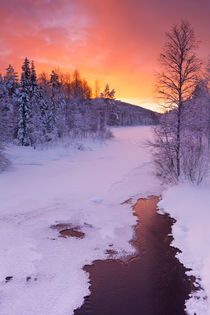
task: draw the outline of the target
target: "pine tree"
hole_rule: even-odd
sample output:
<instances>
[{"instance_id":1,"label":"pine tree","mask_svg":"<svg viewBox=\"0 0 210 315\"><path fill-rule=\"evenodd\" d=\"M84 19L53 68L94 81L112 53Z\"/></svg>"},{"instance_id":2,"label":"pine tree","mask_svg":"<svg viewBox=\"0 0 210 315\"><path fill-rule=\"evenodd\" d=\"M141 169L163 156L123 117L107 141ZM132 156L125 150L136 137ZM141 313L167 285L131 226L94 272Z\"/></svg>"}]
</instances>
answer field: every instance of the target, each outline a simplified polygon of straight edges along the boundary
<instances>
[{"instance_id":1,"label":"pine tree","mask_svg":"<svg viewBox=\"0 0 210 315\"><path fill-rule=\"evenodd\" d=\"M2 138L4 141L8 141L12 139L13 127L13 103L12 94L10 97L10 92L8 88L8 83L4 78L4 81L1 75L0 80L0 86L1 84L0 91L0 104L0 108L1 113L0 114L1 120Z\"/></svg>"},{"instance_id":2,"label":"pine tree","mask_svg":"<svg viewBox=\"0 0 210 315\"><path fill-rule=\"evenodd\" d=\"M101 93L101 97L107 99L114 99L115 97L115 91L114 89L110 90L109 84L107 83L105 87L104 92Z\"/></svg>"},{"instance_id":3,"label":"pine tree","mask_svg":"<svg viewBox=\"0 0 210 315\"><path fill-rule=\"evenodd\" d=\"M58 137L62 137L66 132L66 103L65 96L62 89L61 83L59 82L59 78L58 74L54 71L52 71L50 79L51 93L51 100L50 109L51 107L50 117L52 129L52 135L55 140Z\"/></svg>"},{"instance_id":4,"label":"pine tree","mask_svg":"<svg viewBox=\"0 0 210 315\"><path fill-rule=\"evenodd\" d=\"M17 72L15 72L13 67L10 64L6 70L6 73L4 77L5 86L6 90L7 105L9 112L9 116L8 125L10 126L9 135L10 133L9 139L13 139L15 136L15 131L17 127L18 106L18 102L19 90L20 85L18 81L18 76Z\"/></svg>"},{"instance_id":5,"label":"pine tree","mask_svg":"<svg viewBox=\"0 0 210 315\"><path fill-rule=\"evenodd\" d=\"M10 97L14 96L13 95L18 93L18 90L17 92L19 85L18 80L18 76L17 72L15 72L14 68L13 68L10 63L7 69L6 68L6 73L4 77L5 85L7 90Z\"/></svg>"},{"instance_id":6,"label":"pine tree","mask_svg":"<svg viewBox=\"0 0 210 315\"><path fill-rule=\"evenodd\" d=\"M26 146L33 145L33 125L32 118L31 89L32 91L31 82L31 72L29 59L25 58L22 68L21 81L20 91L18 103L18 127L17 138L20 145Z\"/></svg>"},{"instance_id":7,"label":"pine tree","mask_svg":"<svg viewBox=\"0 0 210 315\"><path fill-rule=\"evenodd\" d=\"M5 130L6 126L5 121L5 85L1 73L0 76L0 142L4 141L5 139Z\"/></svg>"},{"instance_id":8,"label":"pine tree","mask_svg":"<svg viewBox=\"0 0 210 315\"><path fill-rule=\"evenodd\" d=\"M7 138L7 120L6 122L7 115L5 115L5 85L1 73L0 75L0 119L1 117L0 122L0 171L4 170L7 166L9 162L6 158L3 152L3 144Z\"/></svg>"},{"instance_id":9,"label":"pine tree","mask_svg":"<svg viewBox=\"0 0 210 315\"><path fill-rule=\"evenodd\" d=\"M43 135L42 123L41 118L41 111L40 106L42 101L42 94L41 96L39 85L38 85L36 72L34 63L32 60L31 65L30 86L30 98L32 117L32 124L33 130L32 135L31 133L33 145L35 145L39 143L43 143L45 141L45 137Z\"/></svg>"},{"instance_id":10,"label":"pine tree","mask_svg":"<svg viewBox=\"0 0 210 315\"><path fill-rule=\"evenodd\" d=\"M51 117L50 98L49 99L50 91L50 86L49 86L46 74L43 73L40 78L39 81L40 103L39 101L40 113L40 128L42 136L41 137L40 142L45 143L43 142L48 142L53 139L52 138L51 133L53 129L53 125L51 125L52 122Z\"/></svg>"}]
</instances>

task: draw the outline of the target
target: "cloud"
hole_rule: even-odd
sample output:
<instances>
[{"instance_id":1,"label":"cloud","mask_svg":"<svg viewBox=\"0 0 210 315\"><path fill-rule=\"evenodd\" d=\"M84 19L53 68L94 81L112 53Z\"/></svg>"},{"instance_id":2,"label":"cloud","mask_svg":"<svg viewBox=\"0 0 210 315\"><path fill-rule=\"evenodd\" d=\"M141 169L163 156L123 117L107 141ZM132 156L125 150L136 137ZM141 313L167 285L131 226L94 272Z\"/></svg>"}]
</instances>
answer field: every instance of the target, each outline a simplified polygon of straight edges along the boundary
<instances>
[{"instance_id":1,"label":"cloud","mask_svg":"<svg viewBox=\"0 0 210 315\"><path fill-rule=\"evenodd\" d=\"M1 24L0 35L1 55L5 57L0 59L0 70L3 71L10 62L19 69L23 58L27 56L34 59L38 70L43 71L58 66L66 72L77 68L93 83L98 78L103 86L107 81L116 89L118 97L145 99L152 97L153 89L153 73L158 68L157 59L164 40L164 32L168 30L172 24L178 22L182 19L187 19L194 25L199 37L202 41L203 45L200 51L203 56L207 56L209 52L210 25L209 16L210 4L208 0L189 0L181 1L163 0L159 1L155 0L60 0L0 0L0 14Z\"/></svg>"}]
</instances>

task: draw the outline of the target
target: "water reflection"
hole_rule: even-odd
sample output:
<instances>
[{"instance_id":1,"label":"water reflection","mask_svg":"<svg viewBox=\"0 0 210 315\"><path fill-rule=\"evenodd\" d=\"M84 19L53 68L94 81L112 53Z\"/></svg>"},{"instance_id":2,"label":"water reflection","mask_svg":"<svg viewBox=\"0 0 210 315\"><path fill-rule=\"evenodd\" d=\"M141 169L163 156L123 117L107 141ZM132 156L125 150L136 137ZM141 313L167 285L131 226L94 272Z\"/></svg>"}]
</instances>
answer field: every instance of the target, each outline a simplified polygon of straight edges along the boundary
<instances>
[{"instance_id":1,"label":"water reflection","mask_svg":"<svg viewBox=\"0 0 210 315\"><path fill-rule=\"evenodd\" d=\"M90 273L91 295L85 298L85 302L81 308L75 311L74 315L82 315L86 314L97 315L185 315L184 304L192 288L192 284L189 278L185 274L186 269L175 257L177 250L170 246L172 238L167 235L171 233L171 227L174 221L167 215L159 215L156 208L159 198L154 196L147 199L139 199L134 208L138 219L138 223L136 227L136 239L132 242L138 251L138 255L134 258L125 263L118 260L95 261L91 266L85 266L85 270Z\"/></svg>"}]
</instances>

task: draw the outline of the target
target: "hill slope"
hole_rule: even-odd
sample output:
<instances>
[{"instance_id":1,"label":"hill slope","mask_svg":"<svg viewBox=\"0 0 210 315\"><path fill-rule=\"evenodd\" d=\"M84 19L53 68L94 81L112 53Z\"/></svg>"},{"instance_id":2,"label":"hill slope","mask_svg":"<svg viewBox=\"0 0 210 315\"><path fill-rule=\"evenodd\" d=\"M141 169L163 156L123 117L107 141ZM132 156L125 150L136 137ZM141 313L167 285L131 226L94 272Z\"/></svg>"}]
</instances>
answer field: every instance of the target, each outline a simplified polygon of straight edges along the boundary
<instances>
[{"instance_id":1,"label":"hill slope","mask_svg":"<svg viewBox=\"0 0 210 315\"><path fill-rule=\"evenodd\" d=\"M142 125L153 125L158 123L160 114L144 108L117 100L113 100L105 99L97 98L99 99L92 99L91 102L93 106L102 113L107 116L107 125L112 126L121 126Z\"/></svg>"}]
</instances>

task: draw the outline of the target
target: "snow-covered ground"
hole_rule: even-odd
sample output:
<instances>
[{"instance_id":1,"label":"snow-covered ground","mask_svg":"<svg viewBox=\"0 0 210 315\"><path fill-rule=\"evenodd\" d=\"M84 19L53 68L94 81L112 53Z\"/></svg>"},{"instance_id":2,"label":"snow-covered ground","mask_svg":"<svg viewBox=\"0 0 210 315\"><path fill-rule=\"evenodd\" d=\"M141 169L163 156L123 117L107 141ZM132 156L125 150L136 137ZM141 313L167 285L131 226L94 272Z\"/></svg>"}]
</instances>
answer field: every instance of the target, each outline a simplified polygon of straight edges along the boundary
<instances>
[{"instance_id":1,"label":"snow-covered ground","mask_svg":"<svg viewBox=\"0 0 210 315\"><path fill-rule=\"evenodd\" d=\"M182 184L169 188L163 195L163 200L159 203L159 207L164 209L177 221L173 226L172 231L174 238L172 245L180 249L183 252L178 254L178 258L187 268L191 268L193 270L187 274L194 275L199 278L201 277L200 284L203 289L194 294L190 300L186 302L187 309L190 315L210 315L210 305L207 296L210 297L210 183L206 183L201 186L195 186L191 184Z\"/></svg>"},{"instance_id":2,"label":"snow-covered ground","mask_svg":"<svg viewBox=\"0 0 210 315\"><path fill-rule=\"evenodd\" d=\"M89 293L88 274L81 268L86 264L90 264L93 260L107 257L106 250L111 248L117 251L119 256L134 251L129 242L133 235L133 225L137 222L129 205L121 203L131 197L141 197L160 193L159 184L152 174L151 157L143 145L146 137L151 136L150 126L113 129L115 138L102 143L94 141L85 141L82 145L66 146L62 145L51 148L45 150L19 147L9 147L6 151L13 163L13 167L10 171L0 174L0 315L68 315L73 314L73 310L83 304L83 297ZM82 239L73 237L63 238L58 236L58 231L50 227L59 223L65 223L79 227L86 236ZM5 277L14 277L6 283ZM80 146L80 151L74 148Z\"/></svg>"},{"instance_id":3,"label":"snow-covered ground","mask_svg":"<svg viewBox=\"0 0 210 315\"><path fill-rule=\"evenodd\" d=\"M12 169L0 175L0 315L73 315L73 310L82 304L84 296L89 294L88 274L81 268L96 259L107 258L106 249L115 249L119 255L125 255L134 251L129 242L133 235L133 226L136 222L130 206L122 203L131 197L137 198L160 193L162 189L152 173L151 157L144 145L144 140L151 136L151 127L113 128L115 138L102 143L88 140L80 142L75 141L73 145L58 145L44 150L11 146L6 151L13 164ZM210 236L210 184L197 187L188 184L182 184L170 188L165 192L159 206L178 220L173 227L174 245L183 251L178 256L185 266L193 269L192 274L202 278L201 284L205 291L199 291L198 296L210 295L210 252L209 248ZM190 315L210 315L210 308L206 300L196 296L186 303ZM85 235L83 239L73 237L65 238L59 237L59 231L50 227L59 223L65 223L80 228ZM14 277L9 281L5 281L5 277Z\"/></svg>"}]
</instances>

